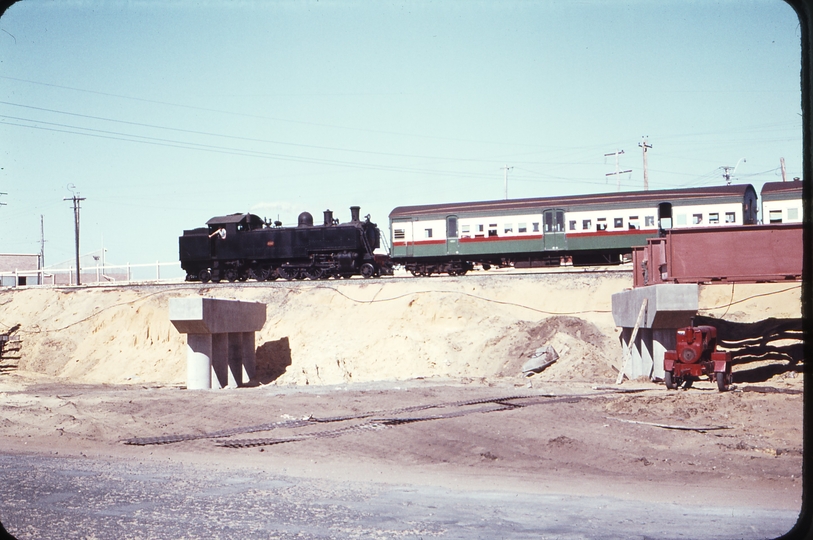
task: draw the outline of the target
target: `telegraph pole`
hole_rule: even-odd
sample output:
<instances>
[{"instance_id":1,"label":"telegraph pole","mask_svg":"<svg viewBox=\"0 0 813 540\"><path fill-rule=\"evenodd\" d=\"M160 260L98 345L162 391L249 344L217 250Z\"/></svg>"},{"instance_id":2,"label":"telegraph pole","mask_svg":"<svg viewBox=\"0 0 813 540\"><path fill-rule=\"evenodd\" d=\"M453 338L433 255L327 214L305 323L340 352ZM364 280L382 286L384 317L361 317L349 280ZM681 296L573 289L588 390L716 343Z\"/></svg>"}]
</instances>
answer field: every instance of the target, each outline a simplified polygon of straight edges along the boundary
<instances>
[{"instance_id":1,"label":"telegraph pole","mask_svg":"<svg viewBox=\"0 0 813 540\"><path fill-rule=\"evenodd\" d=\"M510 167L506 164L503 168L500 168L505 171L504 179L505 193L505 198L507 201L508 197L508 191L507 178L508 170L513 169L513 166Z\"/></svg>"},{"instance_id":2,"label":"telegraph pole","mask_svg":"<svg viewBox=\"0 0 813 540\"><path fill-rule=\"evenodd\" d=\"M732 177L741 161L744 162L747 160L744 158L740 158L737 163L734 167L728 166L722 166L719 168L723 170L723 175L722 175L726 182L726 185L730 185Z\"/></svg>"},{"instance_id":3,"label":"telegraph pole","mask_svg":"<svg viewBox=\"0 0 813 540\"><path fill-rule=\"evenodd\" d=\"M605 177L615 175L617 180L617 190L620 191L620 174L624 174L633 172L630 170L620 171L619 166L619 155L624 154L624 150L618 150L613 153L604 154L604 157L615 156L615 172L605 174Z\"/></svg>"},{"instance_id":4,"label":"telegraph pole","mask_svg":"<svg viewBox=\"0 0 813 540\"><path fill-rule=\"evenodd\" d=\"M782 178L782 182L786 182L786 170L785 161L784 157L781 157L780 160Z\"/></svg>"},{"instance_id":5,"label":"telegraph pole","mask_svg":"<svg viewBox=\"0 0 813 540\"><path fill-rule=\"evenodd\" d=\"M646 137L643 137L644 140L637 145L642 148L643 154L643 162L644 184L644 190L648 192L648 179L647 156L647 149L652 148L652 146L648 144Z\"/></svg>"},{"instance_id":6,"label":"telegraph pole","mask_svg":"<svg viewBox=\"0 0 813 540\"><path fill-rule=\"evenodd\" d=\"M43 270L45 266L44 261L44 246L45 242L44 235L44 217L45 216L41 215L41 243L40 262L40 266Z\"/></svg>"},{"instance_id":7,"label":"telegraph pole","mask_svg":"<svg viewBox=\"0 0 813 540\"><path fill-rule=\"evenodd\" d=\"M80 202L85 200L85 198L81 198L77 192L70 198L64 198L63 200L69 200L73 201L73 205L75 220L75 238L76 260L76 286L81 285L80 268L79 234L80 232ZM69 189L73 185L69 184Z\"/></svg>"}]
</instances>

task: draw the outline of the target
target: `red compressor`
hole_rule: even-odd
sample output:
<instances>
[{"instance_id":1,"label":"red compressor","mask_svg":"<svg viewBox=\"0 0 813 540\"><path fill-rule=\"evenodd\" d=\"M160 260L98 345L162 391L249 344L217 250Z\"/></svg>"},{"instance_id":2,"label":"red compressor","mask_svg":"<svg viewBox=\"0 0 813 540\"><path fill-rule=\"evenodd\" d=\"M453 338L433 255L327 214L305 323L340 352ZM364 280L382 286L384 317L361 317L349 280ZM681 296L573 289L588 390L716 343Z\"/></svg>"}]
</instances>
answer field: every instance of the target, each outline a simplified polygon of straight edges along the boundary
<instances>
[{"instance_id":1,"label":"red compressor","mask_svg":"<svg viewBox=\"0 0 813 540\"><path fill-rule=\"evenodd\" d=\"M668 389L675 389L682 385L686 388L690 387L693 381L707 375L711 381L716 380L719 391L727 391L733 382L733 376L731 370L731 357L729 352L717 351L717 329L712 326L691 326L676 330L676 350L664 352L664 381Z\"/></svg>"}]
</instances>

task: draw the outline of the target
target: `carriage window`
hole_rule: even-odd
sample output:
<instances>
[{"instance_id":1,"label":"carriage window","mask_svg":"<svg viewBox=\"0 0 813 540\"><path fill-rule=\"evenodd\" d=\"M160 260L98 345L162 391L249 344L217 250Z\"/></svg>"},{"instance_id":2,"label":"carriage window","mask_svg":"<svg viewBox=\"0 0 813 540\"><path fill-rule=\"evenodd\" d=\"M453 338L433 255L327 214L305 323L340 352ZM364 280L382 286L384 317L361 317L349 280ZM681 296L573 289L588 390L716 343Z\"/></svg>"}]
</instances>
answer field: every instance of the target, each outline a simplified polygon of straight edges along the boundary
<instances>
[{"instance_id":1,"label":"carriage window","mask_svg":"<svg viewBox=\"0 0 813 540\"><path fill-rule=\"evenodd\" d=\"M645 226L649 227L653 227L655 223L655 219L654 216L645 216Z\"/></svg>"},{"instance_id":2,"label":"carriage window","mask_svg":"<svg viewBox=\"0 0 813 540\"><path fill-rule=\"evenodd\" d=\"M719 213L710 213L709 216L709 224L719 224Z\"/></svg>"},{"instance_id":3,"label":"carriage window","mask_svg":"<svg viewBox=\"0 0 813 540\"><path fill-rule=\"evenodd\" d=\"M771 210L769 213L769 219L771 224L778 223L782 223L782 211L780 210Z\"/></svg>"},{"instance_id":4,"label":"carriage window","mask_svg":"<svg viewBox=\"0 0 813 540\"><path fill-rule=\"evenodd\" d=\"M518 226L518 233L525 233L527 232L527 228L526 223L519 223Z\"/></svg>"},{"instance_id":5,"label":"carriage window","mask_svg":"<svg viewBox=\"0 0 813 540\"><path fill-rule=\"evenodd\" d=\"M395 229L394 232L394 238L398 240L399 239L404 239L405 237L405 230L403 229Z\"/></svg>"},{"instance_id":6,"label":"carriage window","mask_svg":"<svg viewBox=\"0 0 813 540\"><path fill-rule=\"evenodd\" d=\"M703 218L702 214L693 214L692 221L693 225L701 224L703 219Z\"/></svg>"},{"instance_id":7,"label":"carriage window","mask_svg":"<svg viewBox=\"0 0 813 540\"><path fill-rule=\"evenodd\" d=\"M736 223L736 219L735 214L734 212L726 212L725 221L727 223Z\"/></svg>"},{"instance_id":8,"label":"carriage window","mask_svg":"<svg viewBox=\"0 0 813 540\"><path fill-rule=\"evenodd\" d=\"M572 230L576 230L576 226L577 222L576 220L570 220L569 223L569 230L574 231Z\"/></svg>"},{"instance_id":9,"label":"carriage window","mask_svg":"<svg viewBox=\"0 0 813 540\"><path fill-rule=\"evenodd\" d=\"M504 232L507 234L508 233L512 233L513 231L513 224L505 224L504 228Z\"/></svg>"},{"instance_id":10,"label":"carriage window","mask_svg":"<svg viewBox=\"0 0 813 540\"><path fill-rule=\"evenodd\" d=\"M591 228L592 224L592 220L588 219L584 219L582 225L583 230L588 230Z\"/></svg>"},{"instance_id":11,"label":"carriage window","mask_svg":"<svg viewBox=\"0 0 813 540\"><path fill-rule=\"evenodd\" d=\"M484 230L484 226L483 224L479 224L478 227L478 232L481 232L481 234Z\"/></svg>"},{"instance_id":12,"label":"carriage window","mask_svg":"<svg viewBox=\"0 0 813 540\"><path fill-rule=\"evenodd\" d=\"M462 230L461 233L463 238L469 238L470 236L470 225L461 225Z\"/></svg>"},{"instance_id":13,"label":"carriage window","mask_svg":"<svg viewBox=\"0 0 813 540\"><path fill-rule=\"evenodd\" d=\"M630 230L640 229L640 225L638 220L638 216L630 216L628 219L628 226Z\"/></svg>"},{"instance_id":14,"label":"carriage window","mask_svg":"<svg viewBox=\"0 0 813 540\"><path fill-rule=\"evenodd\" d=\"M605 231L607 228L607 223L606 218L597 218L597 231Z\"/></svg>"},{"instance_id":15,"label":"carriage window","mask_svg":"<svg viewBox=\"0 0 813 540\"><path fill-rule=\"evenodd\" d=\"M798 208L789 208L788 211L788 219L789 221L794 220L798 220Z\"/></svg>"},{"instance_id":16,"label":"carriage window","mask_svg":"<svg viewBox=\"0 0 813 540\"><path fill-rule=\"evenodd\" d=\"M685 226L686 224L687 216L684 214L680 214L675 217L676 225L681 226Z\"/></svg>"},{"instance_id":17,"label":"carriage window","mask_svg":"<svg viewBox=\"0 0 813 540\"><path fill-rule=\"evenodd\" d=\"M623 218L614 218L614 228L622 228L623 226Z\"/></svg>"},{"instance_id":18,"label":"carriage window","mask_svg":"<svg viewBox=\"0 0 813 540\"><path fill-rule=\"evenodd\" d=\"M427 228L426 230L425 228L425 238L432 238L433 236L433 231L431 228Z\"/></svg>"},{"instance_id":19,"label":"carriage window","mask_svg":"<svg viewBox=\"0 0 813 540\"><path fill-rule=\"evenodd\" d=\"M497 224L489 224L488 236L490 237L493 236L497 236Z\"/></svg>"},{"instance_id":20,"label":"carriage window","mask_svg":"<svg viewBox=\"0 0 813 540\"><path fill-rule=\"evenodd\" d=\"M533 228L533 232L539 232L539 223L537 222L533 222L535 223L532 223Z\"/></svg>"}]
</instances>

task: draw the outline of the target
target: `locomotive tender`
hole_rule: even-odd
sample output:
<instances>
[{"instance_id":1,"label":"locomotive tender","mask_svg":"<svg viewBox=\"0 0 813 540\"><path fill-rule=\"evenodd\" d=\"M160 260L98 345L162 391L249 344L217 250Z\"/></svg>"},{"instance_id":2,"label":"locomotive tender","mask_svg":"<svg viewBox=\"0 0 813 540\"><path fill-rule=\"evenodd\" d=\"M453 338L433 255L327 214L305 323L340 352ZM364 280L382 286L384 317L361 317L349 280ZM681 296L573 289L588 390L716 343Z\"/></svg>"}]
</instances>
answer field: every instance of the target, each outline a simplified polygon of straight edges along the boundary
<instances>
[{"instance_id":1,"label":"locomotive tender","mask_svg":"<svg viewBox=\"0 0 813 540\"><path fill-rule=\"evenodd\" d=\"M351 222L338 224L330 210L325 211L323 225L314 225L312 215L305 211L298 216L298 227L285 227L279 222L270 225L254 214L234 214L210 219L205 227L184 231L179 240L180 264L186 272L186 281L218 282L224 279L230 282L252 278L261 281L278 279L305 279L348 278L354 275L361 275L366 278L392 273L392 268L386 256L374 254L374 250L380 247L380 232L368 215L363 222L359 218L359 207L353 206L351 210Z\"/></svg>"},{"instance_id":2,"label":"locomotive tender","mask_svg":"<svg viewBox=\"0 0 813 540\"><path fill-rule=\"evenodd\" d=\"M672 228L709 227L728 224L749 225L757 222L757 195L752 185L748 184L697 188L474 202L397 207L390 213L392 257L394 263L402 264L415 275L429 275L433 273L464 274L478 263L486 270L493 265L522 267L545 266L568 261L574 264L613 264L632 251L632 246L646 245L646 239Z\"/></svg>"}]
</instances>

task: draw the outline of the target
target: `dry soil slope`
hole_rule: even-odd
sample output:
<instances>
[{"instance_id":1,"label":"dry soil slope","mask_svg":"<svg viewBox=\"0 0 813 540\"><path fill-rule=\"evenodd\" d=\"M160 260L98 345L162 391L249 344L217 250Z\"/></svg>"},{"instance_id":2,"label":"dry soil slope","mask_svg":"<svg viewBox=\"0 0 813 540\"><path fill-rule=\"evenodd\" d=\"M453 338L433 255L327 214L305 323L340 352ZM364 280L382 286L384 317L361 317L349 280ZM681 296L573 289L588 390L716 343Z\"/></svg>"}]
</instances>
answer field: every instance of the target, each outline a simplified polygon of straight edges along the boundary
<instances>
[{"instance_id":1,"label":"dry soil slope","mask_svg":"<svg viewBox=\"0 0 813 540\"><path fill-rule=\"evenodd\" d=\"M332 384L425 377L489 380L504 377L517 377L525 355L550 342L561 354L560 360L537 377L548 380L574 380L606 384L616 377L610 362L618 362L620 351L611 312L611 295L632 285L629 273L612 272L603 274L470 275L463 278L394 279L283 283L277 282L258 287L218 286L54 289L48 287L0 291L0 330L19 323L23 345L16 369L60 377L76 382L185 384L185 340L168 321L169 298L196 295L267 303L267 323L257 336L259 370L262 381L280 384ZM793 284L765 285L720 285L701 288L701 306L705 313L742 322L768 317L799 317L800 289Z\"/></svg>"}]
</instances>

